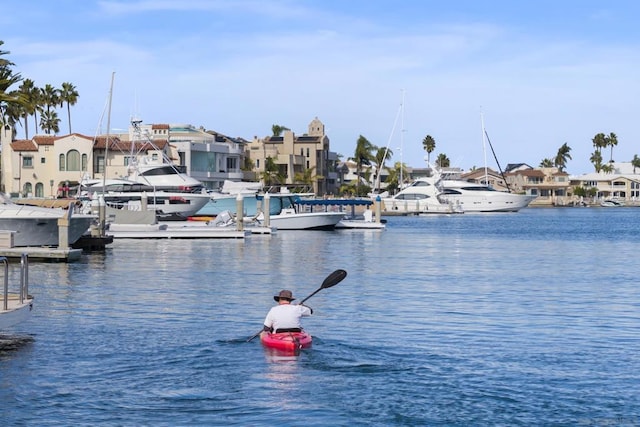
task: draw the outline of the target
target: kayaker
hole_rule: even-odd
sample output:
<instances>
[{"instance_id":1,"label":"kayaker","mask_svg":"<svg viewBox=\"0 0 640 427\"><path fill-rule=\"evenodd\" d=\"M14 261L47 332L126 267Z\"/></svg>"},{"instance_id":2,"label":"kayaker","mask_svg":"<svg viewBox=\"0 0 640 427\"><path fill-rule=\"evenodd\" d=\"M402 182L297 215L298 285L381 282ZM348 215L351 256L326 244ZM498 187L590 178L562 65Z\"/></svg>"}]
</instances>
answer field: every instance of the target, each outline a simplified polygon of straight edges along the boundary
<instances>
[{"instance_id":1,"label":"kayaker","mask_svg":"<svg viewBox=\"0 0 640 427\"><path fill-rule=\"evenodd\" d=\"M311 308L302 304L294 305L290 303L295 300L290 290L282 290L274 298L278 305L272 308L268 313L265 319L262 333L269 332L279 333L280 332L302 332L302 327L300 321L301 317L311 316L313 312Z\"/></svg>"}]
</instances>

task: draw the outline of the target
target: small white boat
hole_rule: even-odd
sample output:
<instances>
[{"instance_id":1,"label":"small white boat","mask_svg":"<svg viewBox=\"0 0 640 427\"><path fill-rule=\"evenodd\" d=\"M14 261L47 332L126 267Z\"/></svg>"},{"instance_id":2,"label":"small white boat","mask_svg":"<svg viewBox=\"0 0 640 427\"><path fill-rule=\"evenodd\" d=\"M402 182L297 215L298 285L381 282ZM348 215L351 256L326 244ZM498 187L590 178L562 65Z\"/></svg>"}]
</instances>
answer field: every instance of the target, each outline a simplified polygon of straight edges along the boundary
<instances>
[{"instance_id":1,"label":"small white boat","mask_svg":"<svg viewBox=\"0 0 640 427\"><path fill-rule=\"evenodd\" d=\"M300 196L295 194L281 194L269 194L270 203L269 214L269 226L281 230L330 230L334 229L337 223L344 218L344 212L300 212L298 203L300 200ZM261 211L252 219L260 226L266 225L265 213ZM264 196L257 197L264 203Z\"/></svg>"},{"instance_id":2,"label":"small white boat","mask_svg":"<svg viewBox=\"0 0 640 427\"><path fill-rule=\"evenodd\" d=\"M386 228L386 224L382 221L378 222L373 220L373 212L368 209L364 211L361 219L356 217L345 217L340 221L336 225L335 229L356 229L383 230Z\"/></svg>"},{"instance_id":3,"label":"small white boat","mask_svg":"<svg viewBox=\"0 0 640 427\"><path fill-rule=\"evenodd\" d=\"M605 207L621 207L625 206L624 202L614 199L605 199L607 200L603 200L600 204L600 206Z\"/></svg>"},{"instance_id":4,"label":"small white boat","mask_svg":"<svg viewBox=\"0 0 640 427\"><path fill-rule=\"evenodd\" d=\"M369 229L382 230L386 228L384 220L374 219L373 211L369 208L375 203L370 199L361 199L357 198L347 199L311 199L301 198L296 202L299 206L313 210L319 208L325 211L341 212L344 216L335 226L336 229ZM358 206L362 212L358 213L356 209Z\"/></svg>"},{"instance_id":5,"label":"small white boat","mask_svg":"<svg viewBox=\"0 0 640 427\"><path fill-rule=\"evenodd\" d=\"M9 286L9 280L8 261L6 257L0 257L0 261L4 268L4 272L3 289L0 293L0 332L10 327L26 320L30 317L33 306L33 297L28 294L28 258L26 254L21 258L21 268L20 281L17 289Z\"/></svg>"}]
</instances>

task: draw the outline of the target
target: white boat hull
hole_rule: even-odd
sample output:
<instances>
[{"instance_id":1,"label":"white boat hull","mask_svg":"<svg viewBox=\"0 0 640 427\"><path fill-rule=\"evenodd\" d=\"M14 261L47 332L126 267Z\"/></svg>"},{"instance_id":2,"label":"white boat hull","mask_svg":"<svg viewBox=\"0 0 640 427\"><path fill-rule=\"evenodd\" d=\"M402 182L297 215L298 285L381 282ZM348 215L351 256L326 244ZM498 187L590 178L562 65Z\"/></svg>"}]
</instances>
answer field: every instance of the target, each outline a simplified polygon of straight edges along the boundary
<instances>
[{"instance_id":1,"label":"white boat hull","mask_svg":"<svg viewBox=\"0 0 640 427\"><path fill-rule=\"evenodd\" d=\"M0 297L0 331L27 320L30 318L33 306L33 298L31 297L25 299L21 303L17 295L9 295L7 310L4 310L3 300Z\"/></svg>"},{"instance_id":2,"label":"white boat hull","mask_svg":"<svg viewBox=\"0 0 640 427\"><path fill-rule=\"evenodd\" d=\"M336 225L345 215L340 212L317 212L313 213L282 213L278 215L270 215L270 226L274 227L278 230L327 230L334 229Z\"/></svg>"},{"instance_id":3,"label":"white boat hull","mask_svg":"<svg viewBox=\"0 0 640 427\"><path fill-rule=\"evenodd\" d=\"M516 212L528 206L537 196L510 193L495 191L489 191L476 195L472 194L452 195L443 195L439 196L441 201L459 205L465 213L476 212Z\"/></svg>"}]
</instances>

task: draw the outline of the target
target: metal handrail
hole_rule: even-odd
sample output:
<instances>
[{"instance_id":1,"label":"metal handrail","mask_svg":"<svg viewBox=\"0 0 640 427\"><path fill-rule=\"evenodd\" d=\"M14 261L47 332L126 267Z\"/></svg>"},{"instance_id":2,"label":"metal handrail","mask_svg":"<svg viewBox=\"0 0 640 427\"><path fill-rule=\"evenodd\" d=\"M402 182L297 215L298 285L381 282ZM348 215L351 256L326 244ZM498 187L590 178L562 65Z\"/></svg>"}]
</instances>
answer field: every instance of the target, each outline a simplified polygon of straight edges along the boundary
<instances>
[{"instance_id":1,"label":"metal handrail","mask_svg":"<svg viewBox=\"0 0 640 427\"><path fill-rule=\"evenodd\" d=\"M21 304L27 299L29 298L28 289L28 266L29 268L28 255L24 252L21 257L20 285L19 296L19 300ZM0 261L3 265L4 272L3 287L3 310L8 310L8 301L9 291L8 287L9 279L9 263L8 258L4 256L0 256Z\"/></svg>"},{"instance_id":2,"label":"metal handrail","mask_svg":"<svg viewBox=\"0 0 640 427\"><path fill-rule=\"evenodd\" d=\"M1 258L0 256L0 260L4 265L4 285L3 290L4 288L3 295L3 309L4 311L8 310L8 260L6 257L2 256Z\"/></svg>"}]
</instances>

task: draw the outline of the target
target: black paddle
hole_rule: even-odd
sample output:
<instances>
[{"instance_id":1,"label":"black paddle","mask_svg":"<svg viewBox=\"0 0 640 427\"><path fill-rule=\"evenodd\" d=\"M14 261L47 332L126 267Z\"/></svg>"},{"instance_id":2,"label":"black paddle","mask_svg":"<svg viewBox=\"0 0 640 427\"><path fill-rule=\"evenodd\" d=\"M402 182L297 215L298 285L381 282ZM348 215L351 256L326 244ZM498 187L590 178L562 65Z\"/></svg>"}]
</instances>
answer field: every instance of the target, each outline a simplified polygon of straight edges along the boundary
<instances>
[{"instance_id":1,"label":"black paddle","mask_svg":"<svg viewBox=\"0 0 640 427\"><path fill-rule=\"evenodd\" d=\"M299 304L302 304L317 293L323 289L329 288L334 286L341 282L347 275L347 271L340 269L333 271L329 276L327 276L320 287L310 295L302 300ZM263 331L261 330L249 338L247 341L248 342L252 341L256 337Z\"/></svg>"}]
</instances>

